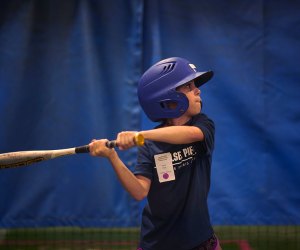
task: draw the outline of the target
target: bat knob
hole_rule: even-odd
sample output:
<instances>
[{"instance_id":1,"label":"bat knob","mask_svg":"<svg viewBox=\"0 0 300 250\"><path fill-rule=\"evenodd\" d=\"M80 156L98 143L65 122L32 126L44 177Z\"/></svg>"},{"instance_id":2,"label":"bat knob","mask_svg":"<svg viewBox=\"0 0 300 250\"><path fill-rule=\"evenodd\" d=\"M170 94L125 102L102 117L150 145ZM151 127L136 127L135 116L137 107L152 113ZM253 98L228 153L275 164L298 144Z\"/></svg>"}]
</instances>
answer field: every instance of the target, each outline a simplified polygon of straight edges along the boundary
<instances>
[{"instance_id":1,"label":"bat knob","mask_svg":"<svg viewBox=\"0 0 300 250\"><path fill-rule=\"evenodd\" d=\"M143 146L144 144L144 136L142 134L138 133L136 133L134 139L136 145L139 146Z\"/></svg>"}]
</instances>

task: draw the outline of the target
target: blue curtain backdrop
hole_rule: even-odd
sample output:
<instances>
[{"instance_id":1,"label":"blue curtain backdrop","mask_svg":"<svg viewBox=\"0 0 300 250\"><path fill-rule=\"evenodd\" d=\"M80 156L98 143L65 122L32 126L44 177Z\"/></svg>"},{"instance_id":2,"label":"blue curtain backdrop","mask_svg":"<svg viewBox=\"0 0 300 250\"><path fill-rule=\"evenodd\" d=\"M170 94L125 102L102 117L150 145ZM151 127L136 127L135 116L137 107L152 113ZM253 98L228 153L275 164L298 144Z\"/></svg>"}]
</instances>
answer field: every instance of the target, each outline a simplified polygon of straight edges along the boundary
<instances>
[{"instance_id":1,"label":"blue curtain backdrop","mask_svg":"<svg viewBox=\"0 0 300 250\"><path fill-rule=\"evenodd\" d=\"M205 111L216 123L216 144L212 172L212 182L209 203L213 224L300 224L300 160L300 71L298 63L300 56L300 1L256 1L140 0L116 1L96 0L59 1L55 0L36 1L8 0L0 3L0 152L64 148L87 144L94 138L114 139L119 131L148 129L155 125L147 120L139 106L136 94L137 82L143 71L155 62L167 57L178 56L187 58L202 70L215 70L215 78L201 89ZM65 226L135 226L139 225L141 204L135 201L124 191L106 160L93 158L88 155L78 155L53 160L22 168L0 170L0 227ZM129 168L134 168L136 149L119 152Z\"/></svg>"}]
</instances>

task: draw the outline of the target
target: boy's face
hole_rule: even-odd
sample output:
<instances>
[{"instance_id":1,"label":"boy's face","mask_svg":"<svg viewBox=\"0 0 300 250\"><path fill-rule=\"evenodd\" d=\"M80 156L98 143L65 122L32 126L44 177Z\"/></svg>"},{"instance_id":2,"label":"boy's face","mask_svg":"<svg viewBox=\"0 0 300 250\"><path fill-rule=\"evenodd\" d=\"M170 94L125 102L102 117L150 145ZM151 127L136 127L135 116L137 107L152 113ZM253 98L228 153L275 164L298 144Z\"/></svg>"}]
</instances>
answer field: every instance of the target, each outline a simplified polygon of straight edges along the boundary
<instances>
[{"instance_id":1,"label":"boy's face","mask_svg":"<svg viewBox=\"0 0 300 250\"><path fill-rule=\"evenodd\" d=\"M195 86L194 81L191 81L179 87L177 90L185 94L189 101L189 106L187 110L184 115L191 117L196 115L200 113L201 112L202 102L200 95L201 92L200 89Z\"/></svg>"}]
</instances>

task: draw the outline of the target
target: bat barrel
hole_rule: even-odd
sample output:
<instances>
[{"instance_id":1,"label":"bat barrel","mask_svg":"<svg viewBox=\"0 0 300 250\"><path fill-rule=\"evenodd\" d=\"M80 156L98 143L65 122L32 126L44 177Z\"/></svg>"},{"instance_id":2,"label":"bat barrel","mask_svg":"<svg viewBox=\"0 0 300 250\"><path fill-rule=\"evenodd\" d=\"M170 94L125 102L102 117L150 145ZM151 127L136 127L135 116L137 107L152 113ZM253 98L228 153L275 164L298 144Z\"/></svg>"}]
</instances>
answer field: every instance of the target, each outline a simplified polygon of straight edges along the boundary
<instances>
[{"instance_id":1,"label":"bat barrel","mask_svg":"<svg viewBox=\"0 0 300 250\"><path fill-rule=\"evenodd\" d=\"M75 154L75 148L68 148L70 149L48 150L26 151L12 152L8 153L0 154L0 169L7 168L11 168L29 165L43 161L48 160L67 155L70 155Z\"/></svg>"},{"instance_id":2,"label":"bat barrel","mask_svg":"<svg viewBox=\"0 0 300 250\"><path fill-rule=\"evenodd\" d=\"M59 157L69 155L81 153L90 153L89 145L85 145L74 148L63 149L53 150L48 150L26 151L12 152L8 153L0 154L0 169L17 167L22 166L31 165L31 164ZM134 140L136 146L142 146L144 143L144 138L140 133L136 133ZM106 142L106 146L110 148L118 147L116 140Z\"/></svg>"}]
</instances>

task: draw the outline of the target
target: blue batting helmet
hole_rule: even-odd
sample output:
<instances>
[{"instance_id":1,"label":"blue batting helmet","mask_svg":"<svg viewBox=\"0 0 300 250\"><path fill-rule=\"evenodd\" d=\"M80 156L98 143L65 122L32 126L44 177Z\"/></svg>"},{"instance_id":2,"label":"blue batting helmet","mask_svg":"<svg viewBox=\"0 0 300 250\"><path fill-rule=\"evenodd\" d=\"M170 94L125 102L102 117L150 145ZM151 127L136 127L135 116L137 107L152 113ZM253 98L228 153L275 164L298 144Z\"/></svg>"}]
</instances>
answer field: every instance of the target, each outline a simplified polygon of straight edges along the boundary
<instances>
[{"instance_id":1,"label":"blue batting helmet","mask_svg":"<svg viewBox=\"0 0 300 250\"><path fill-rule=\"evenodd\" d=\"M183 93L176 91L176 88L190 81L194 80L196 86L199 87L211 79L213 75L213 71L197 72L196 67L184 58L176 57L172 57L158 62L147 70L142 76L138 85L138 96L140 104L148 118L153 121L157 121L168 118L176 118L185 113L189 105L187 97ZM177 103L174 109L169 108L168 102Z\"/></svg>"}]
</instances>

